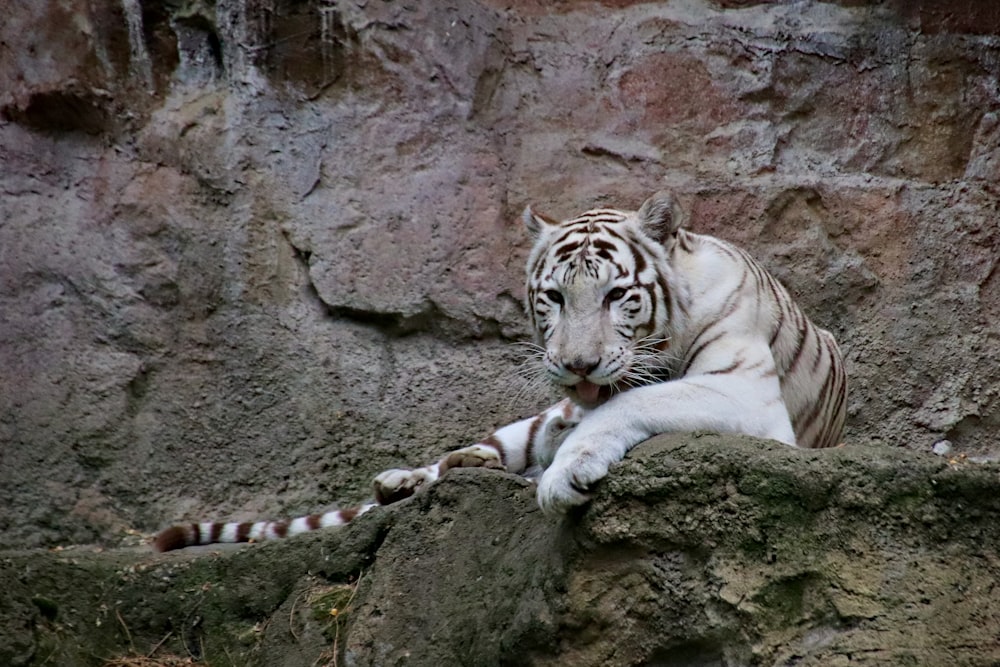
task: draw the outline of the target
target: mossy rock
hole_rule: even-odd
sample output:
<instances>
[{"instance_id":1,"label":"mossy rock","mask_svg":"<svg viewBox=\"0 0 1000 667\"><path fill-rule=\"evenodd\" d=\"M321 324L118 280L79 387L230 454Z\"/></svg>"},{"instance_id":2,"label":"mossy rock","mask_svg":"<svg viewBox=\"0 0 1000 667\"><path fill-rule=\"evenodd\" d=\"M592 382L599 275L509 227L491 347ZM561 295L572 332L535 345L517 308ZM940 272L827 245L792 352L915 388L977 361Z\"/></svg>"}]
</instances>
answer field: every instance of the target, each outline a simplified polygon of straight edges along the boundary
<instances>
[{"instance_id":1,"label":"mossy rock","mask_svg":"<svg viewBox=\"0 0 1000 667\"><path fill-rule=\"evenodd\" d=\"M1000 466L947 461L902 450L862 446L810 452L748 438L695 434L658 437L640 446L610 472L591 504L557 520L538 511L532 484L513 475L482 470L457 470L409 501L367 513L349 527L240 548L196 549L161 555L143 549L114 551L9 552L0 556L0 583L5 590L0 617L0 664L132 665L125 660L187 660L206 665L695 665L988 665L1000 662L1000 559Z\"/></svg>"}]
</instances>

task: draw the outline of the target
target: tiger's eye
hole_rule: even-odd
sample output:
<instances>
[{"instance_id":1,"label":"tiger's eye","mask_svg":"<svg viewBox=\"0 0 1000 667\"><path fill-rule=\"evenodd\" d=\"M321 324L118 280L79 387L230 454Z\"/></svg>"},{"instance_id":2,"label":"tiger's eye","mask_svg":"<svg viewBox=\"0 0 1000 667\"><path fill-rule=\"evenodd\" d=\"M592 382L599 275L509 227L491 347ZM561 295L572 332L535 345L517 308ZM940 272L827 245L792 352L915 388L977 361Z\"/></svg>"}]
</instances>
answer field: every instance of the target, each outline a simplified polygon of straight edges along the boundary
<instances>
[{"instance_id":1,"label":"tiger's eye","mask_svg":"<svg viewBox=\"0 0 1000 667\"><path fill-rule=\"evenodd\" d=\"M620 287L616 287L607 293L606 299L609 303L617 301L623 298L627 294L627 290Z\"/></svg>"},{"instance_id":2,"label":"tiger's eye","mask_svg":"<svg viewBox=\"0 0 1000 667\"><path fill-rule=\"evenodd\" d=\"M558 305L564 305L564 300L562 294L558 291L553 289L545 290L545 296L551 301Z\"/></svg>"}]
</instances>

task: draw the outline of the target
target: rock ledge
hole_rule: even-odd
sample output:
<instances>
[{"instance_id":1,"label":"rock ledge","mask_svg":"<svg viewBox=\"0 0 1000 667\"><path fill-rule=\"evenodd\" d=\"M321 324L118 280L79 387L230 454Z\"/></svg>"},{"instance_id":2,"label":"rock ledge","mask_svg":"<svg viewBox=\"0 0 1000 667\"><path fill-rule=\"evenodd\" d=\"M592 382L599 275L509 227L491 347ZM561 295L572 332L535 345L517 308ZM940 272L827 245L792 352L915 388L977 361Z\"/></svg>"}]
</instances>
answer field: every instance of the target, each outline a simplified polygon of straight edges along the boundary
<instances>
[{"instance_id":1,"label":"rock ledge","mask_svg":"<svg viewBox=\"0 0 1000 667\"><path fill-rule=\"evenodd\" d=\"M7 664L99 665L121 656L189 656L206 664L293 665L868 665L922 664L985 665L1000 662L1000 559L1000 465L955 464L904 450L859 446L819 452L795 450L749 438L698 434L658 437L644 444L613 470L591 505L560 521L544 517L534 504L532 484L512 475L460 469L412 500L365 515L348 528L239 549L195 550L161 556L143 551L8 552L0 555L0 585L5 591L0 623L0 662Z\"/></svg>"}]
</instances>

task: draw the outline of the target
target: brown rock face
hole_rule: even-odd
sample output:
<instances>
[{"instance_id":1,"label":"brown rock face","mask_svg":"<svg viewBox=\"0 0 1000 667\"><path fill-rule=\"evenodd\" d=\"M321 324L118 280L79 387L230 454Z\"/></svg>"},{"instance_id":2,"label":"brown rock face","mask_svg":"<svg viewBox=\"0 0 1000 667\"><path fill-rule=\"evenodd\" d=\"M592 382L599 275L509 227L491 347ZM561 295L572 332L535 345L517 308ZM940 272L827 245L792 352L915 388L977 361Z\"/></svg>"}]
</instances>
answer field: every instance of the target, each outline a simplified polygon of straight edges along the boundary
<instances>
[{"instance_id":1,"label":"brown rock face","mask_svg":"<svg viewBox=\"0 0 1000 667\"><path fill-rule=\"evenodd\" d=\"M690 227L741 243L754 252L843 344L852 381L847 442L871 441L922 450L948 438L959 455L997 457L1000 399L1000 226L997 215L1000 139L996 10L987 3L729 2L293 2L285 0L17 2L7 8L0 30L0 524L7 546L116 540L125 526L148 531L185 517L287 515L363 499L372 475L385 467L419 463L545 404L546 396L515 397L518 354L507 343L528 336L520 309L522 264L527 245L516 214L528 202L558 217L598 205L635 206L654 189L672 187L691 210Z\"/></svg>"}]
</instances>

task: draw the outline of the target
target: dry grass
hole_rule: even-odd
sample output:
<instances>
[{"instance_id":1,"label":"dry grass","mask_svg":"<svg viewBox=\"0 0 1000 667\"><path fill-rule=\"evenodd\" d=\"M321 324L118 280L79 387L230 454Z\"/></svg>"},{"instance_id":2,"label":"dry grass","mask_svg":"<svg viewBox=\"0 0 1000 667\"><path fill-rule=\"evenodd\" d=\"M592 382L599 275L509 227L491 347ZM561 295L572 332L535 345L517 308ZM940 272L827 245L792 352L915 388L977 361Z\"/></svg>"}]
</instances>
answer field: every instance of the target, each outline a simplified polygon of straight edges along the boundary
<instances>
[{"instance_id":1,"label":"dry grass","mask_svg":"<svg viewBox=\"0 0 1000 667\"><path fill-rule=\"evenodd\" d=\"M307 603L311 609L315 619L326 625L328 631L332 636L332 645L320 655L314 663L313 667L338 667L339 644L341 625L345 618L352 610L351 606L361 581L361 574L358 579L349 584L317 587L308 592Z\"/></svg>"}]
</instances>

